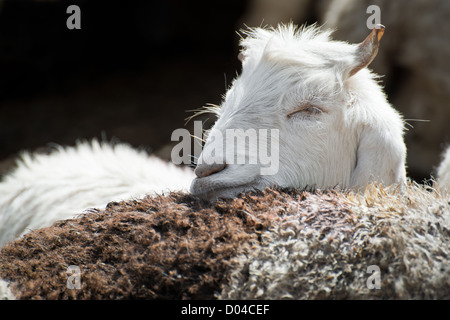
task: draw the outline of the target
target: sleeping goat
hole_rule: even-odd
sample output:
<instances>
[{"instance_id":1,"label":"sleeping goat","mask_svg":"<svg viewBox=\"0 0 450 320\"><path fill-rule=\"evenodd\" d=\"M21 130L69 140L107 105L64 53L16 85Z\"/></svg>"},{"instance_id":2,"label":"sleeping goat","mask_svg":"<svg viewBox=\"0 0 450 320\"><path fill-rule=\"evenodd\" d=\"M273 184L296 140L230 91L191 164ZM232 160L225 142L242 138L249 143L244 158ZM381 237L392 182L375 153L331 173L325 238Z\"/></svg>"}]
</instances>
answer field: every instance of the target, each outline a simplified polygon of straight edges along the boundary
<instances>
[{"instance_id":1,"label":"sleeping goat","mask_svg":"<svg viewBox=\"0 0 450 320\"><path fill-rule=\"evenodd\" d=\"M49 155L25 155L14 172L8 175L0 185L0 245L28 231L77 214L90 207L104 207L107 202L163 192L165 190L187 190L201 198L211 200L221 197L234 197L242 192L274 186L301 188L315 187L321 189L336 187L358 189L373 181L389 185L405 182L405 145L403 141L404 124L401 117L388 102L373 73L366 68L376 56L385 27L378 25L362 43L356 44L330 40L330 31L322 31L315 26L298 29L290 23L274 29L255 28L247 32L241 43L242 73L234 81L217 113L218 119L210 131L194 173L188 169L179 168L122 145L112 146L95 142L81 144L73 148L62 148ZM217 135L229 129L239 129L242 135L250 128L277 130L279 143L271 143L270 149L279 155L277 172L263 175L260 162L236 164L226 151L220 159L210 150L219 150ZM247 160L254 157L255 149L247 145L243 149L237 150L237 156L242 155Z\"/></svg>"},{"instance_id":2,"label":"sleeping goat","mask_svg":"<svg viewBox=\"0 0 450 320\"><path fill-rule=\"evenodd\" d=\"M286 187L304 188L310 186L325 188L334 186L359 188L374 181L388 185L405 181L405 157L406 149L403 139L403 120L387 101L381 87L377 84L375 75L366 68L377 54L379 43L385 28L379 24L361 44L356 45L330 40L330 34L313 27L296 30L292 24L275 30L253 29L241 43L242 73L227 92L221 108L217 110L218 119L208 135L225 136L226 129L248 129L253 128L278 129L279 143L276 147L279 155L279 167L277 173L270 175L261 175L259 165L238 165L228 160L229 153L223 152L225 158L218 164L208 159L212 153L208 149L219 149L220 139L207 139L195 171L197 177L192 183L191 192L201 197L212 198L219 196L235 197L240 192L255 189L261 189L275 185ZM247 148L236 151L251 158Z\"/></svg>"}]
</instances>

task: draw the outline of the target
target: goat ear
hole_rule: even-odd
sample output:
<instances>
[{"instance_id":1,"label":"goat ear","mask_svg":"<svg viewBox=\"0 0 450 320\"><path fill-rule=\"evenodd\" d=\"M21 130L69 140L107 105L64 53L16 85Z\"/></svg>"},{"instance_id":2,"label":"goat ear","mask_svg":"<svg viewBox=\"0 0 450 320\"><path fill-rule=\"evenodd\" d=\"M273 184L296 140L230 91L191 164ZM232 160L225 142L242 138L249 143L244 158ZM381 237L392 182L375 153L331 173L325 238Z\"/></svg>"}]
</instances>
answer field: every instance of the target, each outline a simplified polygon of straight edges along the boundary
<instances>
[{"instance_id":1,"label":"goat ear","mask_svg":"<svg viewBox=\"0 0 450 320\"><path fill-rule=\"evenodd\" d=\"M359 44L355 53L355 62L351 69L349 73L349 78L355 74L362 69L366 67L371 63L378 53L379 43L384 33L385 27L378 23L372 31L363 42Z\"/></svg>"},{"instance_id":2,"label":"goat ear","mask_svg":"<svg viewBox=\"0 0 450 320\"><path fill-rule=\"evenodd\" d=\"M364 187L369 182L376 182L388 185L399 182L405 181L405 161L406 149L403 140L395 139L396 135L383 135L375 128L369 126L364 128L360 134L359 139L358 147L356 151L356 164L351 176L350 183L353 186L357 186Z\"/></svg>"}]
</instances>

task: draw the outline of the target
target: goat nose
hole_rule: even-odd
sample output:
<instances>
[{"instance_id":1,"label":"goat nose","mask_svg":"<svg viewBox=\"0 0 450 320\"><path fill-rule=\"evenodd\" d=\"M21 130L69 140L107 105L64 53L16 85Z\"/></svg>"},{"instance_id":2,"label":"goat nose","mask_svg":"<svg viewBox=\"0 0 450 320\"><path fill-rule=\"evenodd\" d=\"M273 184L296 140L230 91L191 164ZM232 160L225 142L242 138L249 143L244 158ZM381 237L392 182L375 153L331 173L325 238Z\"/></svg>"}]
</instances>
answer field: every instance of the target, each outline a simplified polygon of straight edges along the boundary
<instances>
[{"instance_id":1,"label":"goat nose","mask_svg":"<svg viewBox=\"0 0 450 320\"><path fill-rule=\"evenodd\" d=\"M226 166L226 164L220 164L214 163L212 164L204 164L198 165L194 171L198 178L202 178L213 174L222 171Z\"/></svg>"}]
</instances>

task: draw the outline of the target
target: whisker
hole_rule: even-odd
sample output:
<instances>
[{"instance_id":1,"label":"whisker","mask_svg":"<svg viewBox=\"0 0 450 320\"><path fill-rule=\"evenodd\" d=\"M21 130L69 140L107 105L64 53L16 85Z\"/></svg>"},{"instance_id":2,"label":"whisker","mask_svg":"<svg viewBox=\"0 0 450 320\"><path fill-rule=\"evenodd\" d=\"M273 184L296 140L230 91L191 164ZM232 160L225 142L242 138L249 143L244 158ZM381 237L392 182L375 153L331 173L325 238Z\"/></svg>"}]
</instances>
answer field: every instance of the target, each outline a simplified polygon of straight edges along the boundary
<instances>
[{"instance_id":1,"label":"whisker","mask_svg":"<svg viewBox=\"0 0 450 320\"><path fill-rule=\"evenodd\" d=\"M194 134L190 134L191 137L200 141L204 143L206 143L206 141L200 137L199 137Z\"/></svg>"},{"instance_id":2,"label":"whisker","mask_svg":"<svg viewBox=\"0 0 450 320\"><path fill-rule=\"evenodd\" d=\"M414 126L407 121L423 122L429 122L432 120L422 119L404 119L405 124L409 126L410 128L414 128Z\"/></svg>"},{"instance_id":3,"label":"whisker","mask_svg":"<svg viewBox=\"0 0 450 320\"><path fill-rule=\"evenodd\" d=\"M199 158L191 154L190 156L191 158L191 163L188 165L191 167L196 167L198 162L198 160Z\"/></svg>"},{"instance_id":4,"label":"whisker","mask_svg":"<svg viewBox=\"0 0 450 320\"><path fill-rule=\"evenodd\" d=\"M186 110L186 112L194 112L194 114L184 119L186 120L185 125L194 118L201 115L206 114L210 114L208 113L214 114L217 116L218 116L220 108L221 107L217 105L212 103L207 103L206 105L201 108L190 110Z\"/></svg>"},{"instance_id":5,"label":"whisker","mask_svg":"<svg viewBox=\"0 0 450 320\"><path fill-rule=\"evenodd\" d=\"M409 121L424 122L429 122L432 120L426 119L404 119L405 121Z\"/></svg>"}]
</instances>

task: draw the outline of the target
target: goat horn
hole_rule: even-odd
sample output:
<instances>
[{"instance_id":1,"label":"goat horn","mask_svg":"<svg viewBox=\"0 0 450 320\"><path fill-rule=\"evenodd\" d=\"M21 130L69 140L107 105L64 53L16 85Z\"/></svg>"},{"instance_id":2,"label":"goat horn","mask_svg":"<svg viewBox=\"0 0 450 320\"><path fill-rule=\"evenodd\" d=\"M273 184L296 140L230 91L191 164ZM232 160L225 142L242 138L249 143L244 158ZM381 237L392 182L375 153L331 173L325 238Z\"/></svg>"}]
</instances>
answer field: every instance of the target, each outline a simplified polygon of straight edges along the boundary
<instances>
[{"instance_id":1,"label":"goat horn","mask_svg":"<svg viewBox=\"0 0 450 320\"><path fill-rule=\"evenodd\" d=\"M360 70L365 67L366 67L373 61L376 56L378 52L379 43L384 33L385 28L382 24L377 24L372 31L363 42L359 44L356 53L356 58L358 62L356 66L350 71L349 78L355 74Z\"/></svg>"}]
</instances>

